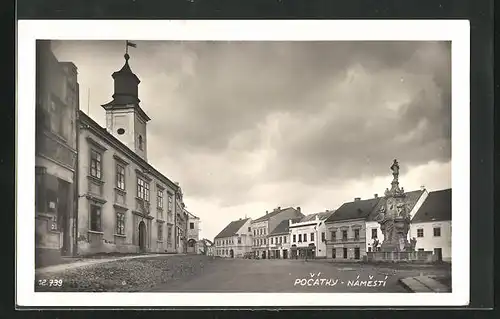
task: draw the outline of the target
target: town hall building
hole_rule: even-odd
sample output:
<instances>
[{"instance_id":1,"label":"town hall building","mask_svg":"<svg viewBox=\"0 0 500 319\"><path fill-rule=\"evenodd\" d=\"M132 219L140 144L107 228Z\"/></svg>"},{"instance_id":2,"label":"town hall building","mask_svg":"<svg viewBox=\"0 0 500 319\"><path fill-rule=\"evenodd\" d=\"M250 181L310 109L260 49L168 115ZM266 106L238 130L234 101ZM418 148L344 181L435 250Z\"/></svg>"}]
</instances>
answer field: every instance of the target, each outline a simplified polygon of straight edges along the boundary
<instances>
[{"instance_id":1,"label":"town hall building","mask_svg":"<svg viewBox=\"0 0 500 319\"><path fill-rule=\"evenodd\" d=\"M139 104L138 92L139 78L131 71L128 52L123 67L112 75L114 82L114 93L110 102L102 105L106 112L106 128L102 127L83 112L79 112L78 157L78 169L77 182L78 186L77 247L79 254L107 252L183 252L187 225L187 216L180 186L155 169L148 161L147 123L151 120Z\"/></svg>"}]
</instances>

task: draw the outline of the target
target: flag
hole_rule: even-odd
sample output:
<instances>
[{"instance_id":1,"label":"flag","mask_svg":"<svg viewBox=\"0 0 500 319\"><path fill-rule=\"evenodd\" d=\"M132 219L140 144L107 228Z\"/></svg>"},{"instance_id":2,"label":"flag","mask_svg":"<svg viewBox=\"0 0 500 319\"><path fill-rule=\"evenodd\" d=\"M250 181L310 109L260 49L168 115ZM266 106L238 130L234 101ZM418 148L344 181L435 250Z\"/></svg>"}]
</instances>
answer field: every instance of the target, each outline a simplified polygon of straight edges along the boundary
<instances>
[{"instance_id":1,"label":"flag","mask_svg":"<svg viewBox=\"0 0 500 319\"><path fill-rule=\"evenodd\" d=\"M129 46L135 48L136 48L137 45L135 43L131 42L130 43L127 39L126 43L128 47Z\"/></svg>"}]
</instances>

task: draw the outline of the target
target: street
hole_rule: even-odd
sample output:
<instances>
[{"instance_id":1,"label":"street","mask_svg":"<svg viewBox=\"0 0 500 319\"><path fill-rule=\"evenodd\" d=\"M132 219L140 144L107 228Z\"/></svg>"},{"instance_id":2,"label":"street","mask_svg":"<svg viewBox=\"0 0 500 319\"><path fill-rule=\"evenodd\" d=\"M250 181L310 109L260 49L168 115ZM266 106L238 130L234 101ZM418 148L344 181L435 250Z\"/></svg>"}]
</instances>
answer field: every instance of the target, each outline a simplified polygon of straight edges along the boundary
<instances>
[{"instance_id":1,"label":"street","mask_svg":"<svg viewBox=\"0 0 500 319\"><path fill-rule=\"evenodd\" d=\"M449 268L424 266L399 266L395 265L381 266L362 264L352 264L334 263L327 261L279 260L218 259L199 275L157 285L150 291L161 292L308 292L341 292L345 293L354 292L372 292L397 293L408 292L397 282L401 278L420 275L418 274L444 276L450 273Z\"/></svg>"}]
</instances>

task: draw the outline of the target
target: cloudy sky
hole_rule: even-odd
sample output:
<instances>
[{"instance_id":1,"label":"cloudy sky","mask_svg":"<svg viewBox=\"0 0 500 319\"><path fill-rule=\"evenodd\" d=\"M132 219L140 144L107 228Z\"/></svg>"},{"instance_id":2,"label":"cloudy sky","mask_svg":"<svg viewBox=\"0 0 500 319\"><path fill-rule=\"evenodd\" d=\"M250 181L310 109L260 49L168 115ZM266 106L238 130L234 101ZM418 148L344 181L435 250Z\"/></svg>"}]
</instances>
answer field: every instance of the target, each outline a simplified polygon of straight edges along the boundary
<instances>
[{"instance_id":1,"label":"cloudy sky","mask_svg":"<svg viewBox=\"0 0 500 319\"><path fill-rule=\"evenodd\" d=\"M188 209L202 218L201 236L211 239L232 220L245 217L257 218L276 207L300 206L305 214L336 208L355 197L368 198L390 186L392 176L389 168L394 158L399 160L401 168L401 185L407 190L419 189L422 184L430 191L451 187L451 49L449 43L427 42L178 42L134 41L138 48L130 48L130 66L140 79L139 94L142 107L152 120L148 123L148 155L150 163L172 180L180 182ZM60 61L73 61L79 69L80 108L105 127L105 112L100 106L110 101L113 93L112 73L120 69L124 62L124 41L54 41L53 50Z\"/></svg>"}]
</instances>

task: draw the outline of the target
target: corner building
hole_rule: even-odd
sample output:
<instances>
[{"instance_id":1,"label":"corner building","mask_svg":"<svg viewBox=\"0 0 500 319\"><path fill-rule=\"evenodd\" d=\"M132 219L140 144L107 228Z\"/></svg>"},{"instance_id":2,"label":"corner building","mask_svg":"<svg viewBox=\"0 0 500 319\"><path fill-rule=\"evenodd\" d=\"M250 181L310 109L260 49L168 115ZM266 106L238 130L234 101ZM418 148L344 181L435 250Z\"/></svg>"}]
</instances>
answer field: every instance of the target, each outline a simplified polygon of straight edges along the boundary
<instances>
[{"instance_id":1,"label":"corner building","mask_svg":"<svg viewBox=\"0 0 500 319\"><path fill-rule=\"evenodd\" d=\"M101 127L86 114L79 112L78 157L78 232L77 245L79 254L89 254L103 252L182 252L180 238L176 238L176 207L184 208L181 188L149 164L147 158L147 123L150 119L141 107L138 92L139 79L132 71L129 65L129 55L125 54L125 65L112 75L114 82L114 93L110 102L101 106L106 110L106 128Z\"/></svg>"},{"instance_id":2,"label":"corner building","mask_svg":"<svg viewBox=\"0 0 500 319\"><path fill-rule=\"evenodd\" d=\"M75 198L76 190L75 181L76 177L77 143L76 121L79 105L79 87L77 79L77 68L72 62L59 62L51 50L51 42L46 40L36 40L36 113L35 172L35 265L43 264L45 260L52 260L71 255L75 253L75 219L76 205Z\"/></svg>"}]
</instances>

